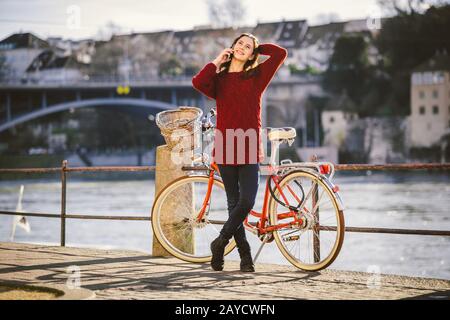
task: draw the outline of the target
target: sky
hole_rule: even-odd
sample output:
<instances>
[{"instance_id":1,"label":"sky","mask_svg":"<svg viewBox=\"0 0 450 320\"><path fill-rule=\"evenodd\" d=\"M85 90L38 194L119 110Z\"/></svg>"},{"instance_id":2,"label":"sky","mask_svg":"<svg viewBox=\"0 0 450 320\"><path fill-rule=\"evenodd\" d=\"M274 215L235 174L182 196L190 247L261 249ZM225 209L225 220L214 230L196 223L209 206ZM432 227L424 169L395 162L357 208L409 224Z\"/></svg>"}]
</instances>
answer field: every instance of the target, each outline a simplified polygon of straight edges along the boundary
<instances>
[{"instance_id":1,"label":"sky","mask_svg":"<svg viewBox=\"0 0 450 320\"><path fill-rule=\"evenodd\" d=\"M100 37L99 29L106 30L106 25L111 21L120 27L117 33L141 32L150 32L164 30L188 30L200 25L207 25L209 21L206 0L55 0L0 0L0 40L16 32L32 32L43 38L52 37L60 37L73 40ZM242 4L246 7L245 25L250 26L256 25L257 21L264 22L279 21L283 19L289 20L306 19L310 25L328 22L331 16L338 21L353 19L358 19L381 14L376 0L241 0Z\"/></svg>"}]
</instances>

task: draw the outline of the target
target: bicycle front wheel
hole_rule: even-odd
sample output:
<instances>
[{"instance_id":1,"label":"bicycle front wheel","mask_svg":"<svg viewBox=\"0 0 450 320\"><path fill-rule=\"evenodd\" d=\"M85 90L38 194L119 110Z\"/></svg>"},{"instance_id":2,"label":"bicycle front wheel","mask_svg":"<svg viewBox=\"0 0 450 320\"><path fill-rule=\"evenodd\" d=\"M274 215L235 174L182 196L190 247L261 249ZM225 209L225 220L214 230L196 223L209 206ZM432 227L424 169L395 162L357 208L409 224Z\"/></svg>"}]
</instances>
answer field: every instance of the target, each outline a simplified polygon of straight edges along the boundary
<instances>
[{"instance_id":1,"label":"bicycle front wheel","mask_svg":"<svg viewBox=\"0 0 450 320\"><path fill-rule=\"evenodd\" d=\"M295 207L299 206L298 218L302 220L301 224L288 226L274 231L274 237L281 252L294 266L307 271L317 271L325 268L333 262L338 255L343 243L345 229L343 213L339 208L334 192L315 174L305 171L295 171L285 176L279 183L282 193L276 187L275 196L279 199L284 199L283 195L290 205ZM293 217L287 218L281 214L290 211L279 203L272 197L269 205L271 225L275 225L287 223L294 221Z\"/></svg>"},{"instance_id":2,"label":"bicycle front wheel","mask_svg":"<svg viewBox=\"0 0 450 320\"><path fill-rule=\"evenodd\" d=\"M228 218L226 195L223 183L219 179L215 178L203 217L200 221L197 219L204 203L207 193L209 177L205 176L188 176L177 179L164 188L157 197L152 209L152 226L154 234L164 249L174 256L185 261L199 263L207 262L211 260L210 244L219 234L222 227ZM233 239L225 249L225 254L231 252L236 245Z\"/></svg>"}]
</instances>

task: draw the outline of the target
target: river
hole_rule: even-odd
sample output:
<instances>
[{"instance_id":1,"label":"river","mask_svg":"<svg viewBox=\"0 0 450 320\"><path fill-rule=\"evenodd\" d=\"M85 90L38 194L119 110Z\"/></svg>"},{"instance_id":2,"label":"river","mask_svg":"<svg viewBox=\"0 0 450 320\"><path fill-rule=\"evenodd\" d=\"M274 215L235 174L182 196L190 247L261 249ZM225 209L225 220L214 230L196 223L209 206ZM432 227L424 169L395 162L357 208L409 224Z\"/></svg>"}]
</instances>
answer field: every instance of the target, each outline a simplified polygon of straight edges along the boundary
<instances>
[{"instance_id":1,"label":"river","mask_svg":"<svg viewBox=\"0 0 450 320\"><path fill-rule=\"evenodd\" d=\"M443 172L396 172L382 173L369 171L362 174L337 173L335 178L346 206L345 215L346 226L450 230L450 174ZM333 269L369 272L378 271L384 274L393 274L450 279L450 237L361 233L347 232L341 252L336 260L329 268ZM154 179L141 175L136 180L128 173L121 177L107 180L94 174L85 175L73 173L69 178L67 189L67 213L75 214L122 215L149 216L154 196ZM152 243L152 233L150 221L120 221L68 219L66 227L66 246L131 249L151 253ZM57 179L51 180L28 180L0 181L0 210L15 211L20 185L25 185L23 209L28 212L41 212L60 213L61 185ZM28 217L32 232L28 233L18 227L13 241L59 245L60 233L60 219ZM274 242L265 246L258 261L270 263L289 264L280 253ZM0 215L0 241L10 241L12 217ZM255 209L261 211L263 196L264 178L261 182ZM259 246L260 241L254 235L249 235L254 254ZM226 258L234 260L238 259L237 252L233 252Z\"/></svg>"}]
</instances>

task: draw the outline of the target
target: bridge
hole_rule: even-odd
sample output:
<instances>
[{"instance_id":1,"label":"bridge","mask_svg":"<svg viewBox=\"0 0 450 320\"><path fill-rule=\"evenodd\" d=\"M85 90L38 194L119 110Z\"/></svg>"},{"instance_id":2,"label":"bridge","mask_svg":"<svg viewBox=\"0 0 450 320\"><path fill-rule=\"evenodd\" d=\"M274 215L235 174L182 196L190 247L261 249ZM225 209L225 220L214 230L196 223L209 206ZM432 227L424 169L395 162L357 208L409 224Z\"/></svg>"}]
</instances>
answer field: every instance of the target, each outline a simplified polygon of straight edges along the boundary
<instances>
[{"instance_id":1,"label":"bridge","mask_svg":"<svg viewBox=\"0 0 450 320\"><path fill-rule=\"evenodd\" d=\"M0 86L0 133L19 124L54 113L81 108L93 107L126 108L130 111L134 109L144 110L149 114L154 114L162 110L170 109L182 105L198 106L203 109L207 106L207 99L192 88L191 80L185 80L172 81L154 81L143 83L129 83L130 91L127 95L119 93L118 87L122 83L112 82L94 82L67 84L8 84Z\"/></svg>"},{"instance_id":2,"label":"bridge","mask_svg":"<svg viewBox=\"0 0 450 320\"><path fill-rule=\"evenodd\" d=\"M185 105L198 107L204 110L214 105L214 101L206 98L192 87L191 78L185 78L155 79L132 79L128 84L130 91L127 95L121 94L117 88L126 82L119 79L91 79L87 81L48 83L24 83L16 82L0 84L0 133L22 123L51 114L79 108L101 107L125 109L130 112L144 112L148 114L154 114L160 111ZM282 93L280 98L280 92L304 92L306 97L309 92L317 92L320 80L316 77L289 77L281 79L276 77L269 87L267 93L263 96L262 115L263 126L269 125L268 120L267 109L271 107L280 109L287 105L294 103L301 108L304 101L295 102L292 96ZM304 113L302 117L307 117Z\"/></svg>"}]
</instances>

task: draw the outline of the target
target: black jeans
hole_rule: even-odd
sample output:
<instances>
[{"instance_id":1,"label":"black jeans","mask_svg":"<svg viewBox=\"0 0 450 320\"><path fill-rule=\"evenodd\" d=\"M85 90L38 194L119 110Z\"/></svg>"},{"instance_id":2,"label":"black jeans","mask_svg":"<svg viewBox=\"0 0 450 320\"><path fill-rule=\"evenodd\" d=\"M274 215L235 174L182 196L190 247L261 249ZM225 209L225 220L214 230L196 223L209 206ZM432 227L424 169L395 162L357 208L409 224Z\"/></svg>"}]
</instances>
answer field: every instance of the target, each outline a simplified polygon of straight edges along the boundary
<instances>
[{"instance_id":1,"label":"black jeans","mask_svg":"<svg viewBox=\"0 0 450 320\"><path fill-rule=\"evenodd\" d=\"M259 164L245 164L243 165L218 165L221 176L225 187L229 217L227 221L220 232L224 238L229 239L234 236L238 249L247 243L243 222L254 205L259 183Z\"/></svg>"}]
</instances>

